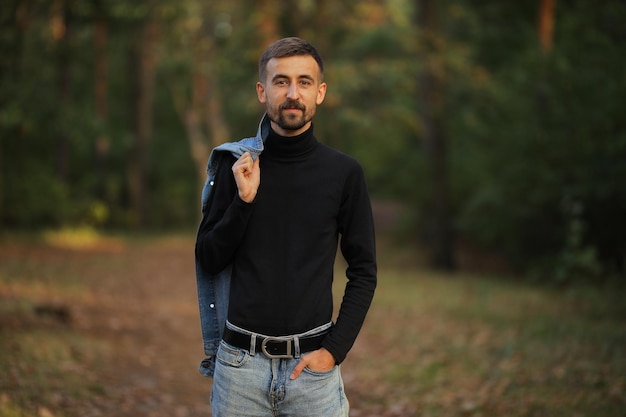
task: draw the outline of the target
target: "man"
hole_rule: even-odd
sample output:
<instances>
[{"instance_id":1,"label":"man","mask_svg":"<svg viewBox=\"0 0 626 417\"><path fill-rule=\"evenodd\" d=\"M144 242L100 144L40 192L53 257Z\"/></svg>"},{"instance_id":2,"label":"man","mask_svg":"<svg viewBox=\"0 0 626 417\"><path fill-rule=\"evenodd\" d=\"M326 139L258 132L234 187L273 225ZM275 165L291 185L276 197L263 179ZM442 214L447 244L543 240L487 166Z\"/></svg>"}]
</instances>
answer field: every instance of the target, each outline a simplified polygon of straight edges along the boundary
<instances>
[{"instance_id":1,"label":"man","mask_svg":"<svg viewBox=\"0 0 626 417\"><path fill-rule=\"evenodd\" d=\"M214 417L270 416L321 417L348 416L348 405L339 368L358 335L372 300L376 284L375 240L370 202L362 168L354 159L318 142L313 133L313 118L326 93L322 59L313 46L300 38L284 38L270 45L259 60L259 81L256 86L258 100L267 107L256 137L216 147L210 158L207 184L203 193L203 218L197 235L196 252L201 319L208 358L201 369L208 376L215 369L211 400ZM345 292L336 322L332 322L333 307L332 290L334 262L339 240L342 253L347 263ZM227 308L227 320L220 332L222 339L215 355L212 339Z\"/></svg>"}]
</instances>

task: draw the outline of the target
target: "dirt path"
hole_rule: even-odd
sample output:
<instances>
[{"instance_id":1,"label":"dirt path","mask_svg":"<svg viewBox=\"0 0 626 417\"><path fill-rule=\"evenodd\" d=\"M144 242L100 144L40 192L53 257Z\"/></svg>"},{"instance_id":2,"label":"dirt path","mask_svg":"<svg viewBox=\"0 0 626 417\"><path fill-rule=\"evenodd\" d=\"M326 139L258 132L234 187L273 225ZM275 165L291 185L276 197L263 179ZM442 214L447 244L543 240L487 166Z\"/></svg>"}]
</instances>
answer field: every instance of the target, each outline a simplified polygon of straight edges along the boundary
<instances>
[{"instance_id":1,"label":"dirt path","mask_svg":"<svg viewBox=\"0 0 626 417\"><path fill-rule=\"evenodd\" d=\"M174 240L124 249L123 253L104 257L102 261L107 265L89 277L92 295L89 302L74 312L76 329L106 341L110 350L106 356L112 360L104 367L102 375L107 394L89 411L90 415L125 417L189 417L210 415L209 395L212 381L203 377L196 371L202 352L194 276L193 240Z\"/></svg>"},{"instance_id":2,"label":"dirt path","mask_svg":"<svg viewBox=\"0 0 626 417\"><path fill-rule=\"evenodd\" d=\"M623 317L619 294L597 293L591 298L579 299L522 286L468 277L462 280L413 269L401 274L381 267L376 296L365 326L342 367L352 417L391 417L446 416L453 417L561 415L623 416L624 402ZM196 372L202 353L195 281L192 237L159 237L154 239L99 241L92 247L60 248L25 239L10 239L0 243L0 417L209 417L211 381ZM412 257L384 259L397 268L412 261ZM594 303L606 297L614 306ZM343 282L338 264L337 283Z\"/></svg>"},{"instance_id":3,"label":"dirt path","mask_svg":"<svg viewBox=\"0 0 626 417\"><path fill-rule=\"evenodd\" d=\"M41 366L22 356L14 360L4 358L16 380L0 378L0 416L9 399L19 397L24 406L39 417L54 417L61 415L71 417L206 417L211 415L210 404L211 379L202 377L197 369L203 354L196 293L192 237L159 238L132 242L105 239L94 246L84 245L68 249L44 245L3 245L0 260L4 272L12 269L6 265L13 262L21 277L0 288L0 301L23 298L34 305L35 311L43 306L44 316L25 311L11 315L1 314L0 329L11 327L25 333L42 330L44 334L35 339L44 344L43 366L56 355L45 334L55 334L54 340L65 354L65 358L55 362L47 373L37 376L31 368ZM365 382L360 371L370 369L366 346L368 337L365 333L357 342L342 370L354 417L407 415L363 411L358 405L371 389L372 382ZM12 354L19 355L21 341L9 346ZM62 378L51 376L52 369L66 373ZM45 389L45 400L39 397L37 390ZM32 348L36 356L39 349L36 345Z\"/></svg>"},{"instance_id":4,"label":"dirt path","mask_svg":"<svg viewBox=\"0 0 626 417\"><path fill-rule=\"evenodd\" d=\"M145 245L133 245L101 256L102 268L93 268L89 271L90 297L78 304L73 312L74 326L77 331L100 339L108 346L107 361L100 376L107 395L98 398L92 408L80 411L82 416L150 417L205 417L211 415L209 398L212 380L201 376L196 370L202 355L202 346L196 296L193 250L193 239L171 239ZM356 384L354 376L343 370L346 383ZM352 415L365 416L354 409Z\"/></svg>"}]
</instances>

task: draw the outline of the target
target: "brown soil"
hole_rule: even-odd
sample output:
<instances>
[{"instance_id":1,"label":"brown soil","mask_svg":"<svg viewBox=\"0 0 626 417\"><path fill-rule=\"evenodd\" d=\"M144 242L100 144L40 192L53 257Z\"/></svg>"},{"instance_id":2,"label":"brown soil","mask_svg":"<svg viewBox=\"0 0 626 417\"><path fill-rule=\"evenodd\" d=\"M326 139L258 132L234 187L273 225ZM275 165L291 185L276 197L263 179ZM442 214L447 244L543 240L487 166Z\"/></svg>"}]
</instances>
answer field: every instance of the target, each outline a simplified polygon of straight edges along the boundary
<instances>
[{"instance_id":1,"label":"brown soil","mask_svg":"<svg viewBox=\"0 0 626 417\"><path fill-rule=\"evenodd\" d=\"M47 268L71 282L78 282L80 290L75 293L58 288L58 283L45 283L46 290L39 293L28 293L34 286L30 283L25 291L15 287L0 288L0 298L27 296L34 304L33 312L26 318L0 323L0 328L29 329L52 329L87 340L87 346L94 346L96 350L76 353L77 360L68 367L67 380L43 383L46 388L46 398L55 398L52 404L25 404L29 410L35 409L40 417L68 416L163 417L183 417L210 416L211 379L201 376L197 369L203 354L197 304L193 252L193 238L160 238L150 242L133 243L111 240L80 247L64 248L45 246L3 246L4 254L0 260L18 262L22 269L27 264L39 272ZM91 388L79 394L73 394L71 385L78 378ZM16 389L29 385L29 376L23 373ZM358 380L347 370L343 370L346 381ZM0 390L0 409L9 396ZM367 416L355 409L352 415ZM36 281L41 273L35 272Z\"/></svg>"},{"instance_id":2,"label":"brown soil","mask_svg":"<svg viewBox=\"0 0 626 417\"><path fill-rule=\"evenodd\" d=\"M110 360L103 369L103 376L106 380L106 395L98 405L99 415L125 417L189 417L210 415L210 400L211 380L200 375L197 368L203 354L196 296L193 253L193 240L174 240L160 244L125 248L122 253L110 258L116 265L112 268L102 268L103 276L91 278L93 291L92 302L84 306L77 317L77 325L84 331L112 342Z\"/></svg>"}]
</instances>

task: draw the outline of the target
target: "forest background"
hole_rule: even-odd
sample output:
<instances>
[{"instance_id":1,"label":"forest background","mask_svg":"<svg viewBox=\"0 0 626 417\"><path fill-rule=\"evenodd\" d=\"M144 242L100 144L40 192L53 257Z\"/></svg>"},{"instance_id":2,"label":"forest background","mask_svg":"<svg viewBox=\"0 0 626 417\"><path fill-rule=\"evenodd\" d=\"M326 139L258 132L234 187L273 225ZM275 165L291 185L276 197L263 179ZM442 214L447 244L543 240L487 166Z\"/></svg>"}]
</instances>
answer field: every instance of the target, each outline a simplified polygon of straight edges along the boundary
<instances>
[{"instance_id":1,"label":"forest background","mask_svg":"<svg viewBox=\"0 0 626 417\"><path fill-rule=\"evenodd\" d=\"M626 120L623 116L626 93L626 3L621 0L543 0L504 2L495 0L369 0L365 1L303 0L216 1L188 0L11 0L0 3L0 230L45 230L63 228L90 228L101 231L192 230L198 223L200 194L209 150L219 143L253 135L262 111L254 90L258 56L269 43L283 36L300 36L314 43L325 59L328 94L316 117L316 135L321 141L356 157L364 165L373 199L403 206L393 224L397 238L426 247L430 264L447 270L458 266L460 250L502 258L514 272L559 284L623 280L626 263Z\"/></svg>"}]
</instances>

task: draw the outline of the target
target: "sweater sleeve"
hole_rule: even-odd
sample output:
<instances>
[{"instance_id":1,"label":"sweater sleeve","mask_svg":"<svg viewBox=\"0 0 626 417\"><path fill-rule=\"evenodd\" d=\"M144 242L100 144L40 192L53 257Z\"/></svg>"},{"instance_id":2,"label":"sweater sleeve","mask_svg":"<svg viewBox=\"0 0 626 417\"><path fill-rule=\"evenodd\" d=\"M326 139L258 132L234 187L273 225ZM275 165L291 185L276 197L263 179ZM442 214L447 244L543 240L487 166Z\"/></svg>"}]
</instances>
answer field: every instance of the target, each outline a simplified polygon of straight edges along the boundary
<instances>
[{"instance_id":1,"label":"sweater sleeve","mask_svg":"<svg viewBox=\"0 0 626 417\"><path fill-rule=\"evenodd\" d=\"M336 323L329 335L325 338L323 345L335 358L338 364L343 361L352 347L363 324L372 301L377 282L377 270L375 248L375 235L371 205L363 171L361 167L357 165L348 178L345 184L339 216L339 231L341 235L341 252L347 263L346 276L348 280Z\"/></svg>"},{"instance_id":2,"label":"sweater sleeve","mask_svg":"<svg viewBox=\"0 0 626 417\"><path fill-rule=\"evenodd\" d=\"M211 274L216 274L232 262L235 252L241 241L254 208L254 202L248 204L239 198L235 181L231 169L234 162L234 157L225 154L219 164L215 179L213 194L208 208L203 215L198 231L195 249L196 256L203 268Z\"/></svg>"}]
</instances>

